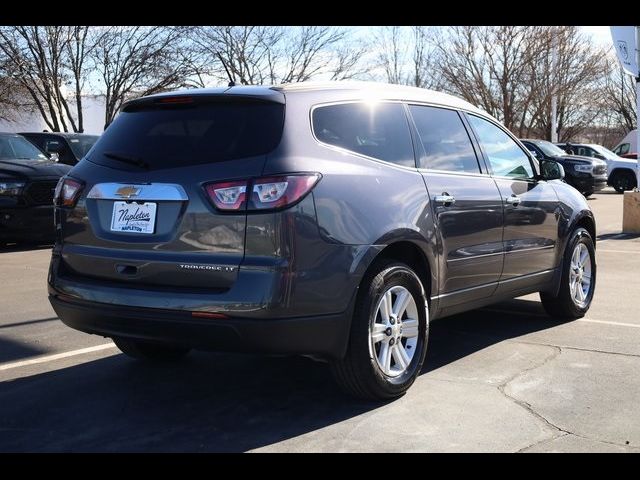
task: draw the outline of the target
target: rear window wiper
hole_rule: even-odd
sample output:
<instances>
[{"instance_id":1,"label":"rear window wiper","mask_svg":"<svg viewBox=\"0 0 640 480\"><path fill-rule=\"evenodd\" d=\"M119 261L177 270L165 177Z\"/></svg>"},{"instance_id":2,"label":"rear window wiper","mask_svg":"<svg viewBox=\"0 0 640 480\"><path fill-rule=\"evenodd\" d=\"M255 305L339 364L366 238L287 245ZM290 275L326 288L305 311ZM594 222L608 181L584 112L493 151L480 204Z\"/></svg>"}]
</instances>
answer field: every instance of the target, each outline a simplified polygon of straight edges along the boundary
<instances>
[{"instance_id":1,"label":"rear window wiper","mask_svg":"<svg viewBox=\"0 0 640 480\"><path fill-rule=\"evenodd\" d=\"M111 152L103 152L102 154L107 157L119 161L126 163L132 164L142 168L149 169L149 164L141 159L136 157L128 156L123 154Z\"/></svg>"}]
</instances>

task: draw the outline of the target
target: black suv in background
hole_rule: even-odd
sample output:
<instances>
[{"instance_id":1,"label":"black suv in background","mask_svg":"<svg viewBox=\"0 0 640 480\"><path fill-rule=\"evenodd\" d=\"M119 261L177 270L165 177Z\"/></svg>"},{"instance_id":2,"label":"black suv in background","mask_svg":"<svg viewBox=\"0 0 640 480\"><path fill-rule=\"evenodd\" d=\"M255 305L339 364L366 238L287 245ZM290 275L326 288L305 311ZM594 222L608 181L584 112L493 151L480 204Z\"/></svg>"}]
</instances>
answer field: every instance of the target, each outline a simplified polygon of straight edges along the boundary
<instances>
[{"instance_id":1,"label":"black suv in background","mask_svg":"<svg viewBox=\"0 0 640 480\"><path fill-rule=\"evenodd\" d=\"M73 166L81 159L82 159L97 141L100 136L75 133L68 133L30 132L23 132L19 134L26 138L43 151L61 163Z\"/></svg>"},{"instance_id":2,"label":"black suv in background","mask_svg":"<svg viewBox=\"0 0 640 480\"><path fill-rule=\"evenodd\" d=\"M563 166L565 173L565 181L579 191L586 197L606 187L607 183L607 163L596 158L574 155L569 155L565 151L549 141L533 139L521 139L521 141L529 151L531 151L538 160L552 160L557 162Z\"/></svg>"},{"instance_id":3,"label":"black suv in background","mask_svg":"<svg viewBox=\"0 0 640 480\"><path fill-rule=\"evenodd\" d=\"M69 171L70 167L52 161L41 151L20 135L0 132L0 244L19 242L52 242L54 238L53 207L54 190L59 179Z\"/></svg>"},{"instance_id":4,"label":"black suv in background","mask_svg":"<svg viewBox=\"0 0 640 480\"><path fill-rule=\"evenodd\" d=\"M525 147L495 119L462 99L423 89L380 84L334 83L188 90L148 96L128 102L91 151L61 182L56 197L57 240L50 264L49 299L64 323L81 331L111 337L123 353L145 360L176 360L193 348L301 354L329 360L338 382L351 394L366 398L394 398L404 393L419 375L426 353L430 321L524 294L539 292L545 309L556 318L578 318L588 312L596 282L595 219L584 197L561 180L562 168L557 162L535 160Z\"/></svg>"}]
</instances>

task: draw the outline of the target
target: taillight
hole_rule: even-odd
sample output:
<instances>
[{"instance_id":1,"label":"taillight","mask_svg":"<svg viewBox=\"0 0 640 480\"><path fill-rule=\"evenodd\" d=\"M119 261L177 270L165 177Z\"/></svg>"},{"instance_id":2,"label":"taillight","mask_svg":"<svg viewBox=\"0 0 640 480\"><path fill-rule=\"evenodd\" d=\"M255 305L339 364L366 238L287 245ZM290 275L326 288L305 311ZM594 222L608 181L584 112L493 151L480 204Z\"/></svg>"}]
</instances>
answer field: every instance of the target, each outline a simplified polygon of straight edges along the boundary
<instances>
[{"instance_id":1,"label":"taillight","mask_svg":"<svg viewBox=\"0 0 640 480\"><path fill-rule=\"evenodd\" d=\"M321 177L319 173L297 174L273 177L265 177L254 179L238 181L213 183L205 186L210 199L219 210L232 211L246 210L250 211L280 209L290 207L299 201L314 187ZM250 196L247 200L247 192L251 192Z\"/></svg>"},{"instance_id":2,"label":"taillight","mask_svg":"<svg viewBox=\"0 0 640 480\"><path fill-rule=\"evenodd\" d=\"M78 181L68 177L62 177L57 184L54 195L54 203L56 206L69 207L74 207L81 193L84 184Z\"/></svg>"},{"instance_id":3,"label":"taillight","mask_svg":"<svg viewBox=\"0 0 640 480\"><path fill-rule=\"evenodd\" d=\"M247 180L243 181L224 182L209 184L205 187L210 199L218 209L227 211L244 210L246 206L246 200Z\"/></svg>"},{"instance_id":4,"label":"taillight","mask_svg":"<svg viewBox=\"0 0 640 480\"><path fill-rule=\"evenodd\" d=\"M282 208L290 206L294 204L304 197L315 185L320 178L319 174L305 174L303 175L294 175L275 177L260 178L253 181L252 186L252 194L250 203L248 208L257 210Z\"/></svg>"}]
</instances>

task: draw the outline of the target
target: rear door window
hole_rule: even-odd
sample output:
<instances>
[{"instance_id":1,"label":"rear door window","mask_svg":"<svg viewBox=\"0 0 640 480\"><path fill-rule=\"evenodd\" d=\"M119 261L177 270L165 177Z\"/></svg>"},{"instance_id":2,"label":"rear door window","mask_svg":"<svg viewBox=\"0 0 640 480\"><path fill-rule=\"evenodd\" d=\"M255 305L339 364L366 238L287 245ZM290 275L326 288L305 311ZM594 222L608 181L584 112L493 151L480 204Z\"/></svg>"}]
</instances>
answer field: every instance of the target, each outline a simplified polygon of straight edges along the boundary
<instances>
[{"instance_id":1,"label":"rear door window","mask_svg":"<svg viewBox=\"0 0 640 480\"><path fill-rule=\"evenodd\" d=\"M440 108L425 106L411 105L410 109L420 140L424 148L424 155L418 163L421 168L454 172L479 173L480 171L476 155L469 136L463 123L456 111Z\"/></svg>"},{"instance_id":2,"label":"rear door window","mask_svg":"<svg viewBox=\"0 0 640 480\"><path fill-rule=\"evenodd\" d=\"M90 153L90 160L102 164L121 164L116 157L134 159L145 163L152 169L168 168L232 160L266 154L274 149L281 139L284 119L284 105L278 103L235 101L216 102L181 105L143 107L129 111L123 110L100 138Z\"/></svg>"},{"instance_id":3,"label":"rear door window","mask_svg":"<svg viewBox=\"0 0 640 480\"><path fill-rule=\"evenodd\" d=\"M415 167L414 155L408 123L403 105L398 103L362 102L322 106L315 108L312 115L313 129L316 138L323 143L339 147L370 157L409 167Z\"/></svg>"}]
</instances>

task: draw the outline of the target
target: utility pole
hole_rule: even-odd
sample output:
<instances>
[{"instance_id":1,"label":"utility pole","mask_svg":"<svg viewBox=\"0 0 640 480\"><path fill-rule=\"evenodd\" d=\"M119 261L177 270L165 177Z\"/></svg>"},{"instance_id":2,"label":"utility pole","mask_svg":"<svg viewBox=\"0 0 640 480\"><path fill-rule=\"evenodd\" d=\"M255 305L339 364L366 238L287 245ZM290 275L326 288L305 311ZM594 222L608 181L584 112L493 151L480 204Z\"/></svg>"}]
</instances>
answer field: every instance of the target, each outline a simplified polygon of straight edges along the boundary
<instances>
[{"instance_id":1,"label":"utility pole","mask_svg":"<svg viewBox=\"0 0 640 480\"><path fill-rule=\"evenodd\" d=\"M551 68L552 91L551 102L551 142L555 144L558 140L557 127L557 96L556 92L557 90L556 85L557 51L557 30L552 26L552 45Z\"/></svg>"}]
</instances>

